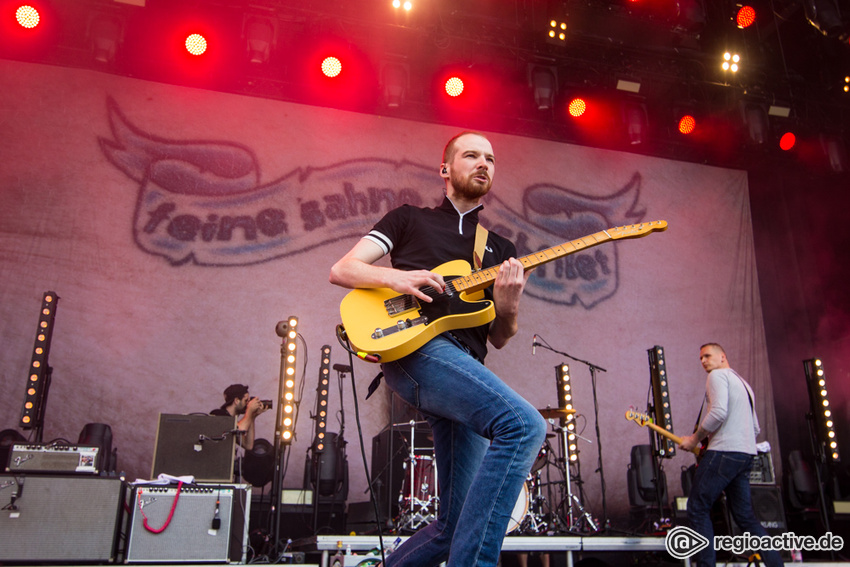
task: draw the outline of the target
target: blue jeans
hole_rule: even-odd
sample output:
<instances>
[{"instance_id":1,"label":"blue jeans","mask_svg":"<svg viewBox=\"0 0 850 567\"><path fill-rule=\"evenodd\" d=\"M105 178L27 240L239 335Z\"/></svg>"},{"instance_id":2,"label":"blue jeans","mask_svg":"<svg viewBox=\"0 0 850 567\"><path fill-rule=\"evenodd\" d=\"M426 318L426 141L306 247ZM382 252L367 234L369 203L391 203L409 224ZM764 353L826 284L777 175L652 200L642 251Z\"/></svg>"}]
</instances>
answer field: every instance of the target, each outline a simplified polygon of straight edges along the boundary
<instances>
[{"instance_id":1,"label":"blue jeans","mask_svg":"<svg viewBox=\"0 0 850 567\"><path fill-rule=\"evenodd\" d=\"M449 567L496 567L511 513L532 465L545 439L546 422L535 408L468 353L465 348L449 336L440 335L410 355L382 365L387 384L399 396L424 414L432 429L438 473L440 502L438 518L417 532L387 558L387 567L431 567L447 560Z\"/></svg>"},{"instance_id":2,"label":"blue jeans","mask_svg":"<svg viewBox=\"0 0 850 567\"><path fill-rule=\"evenodd\" d=\"M727 506L734 520L743 532L761 536L767 535L766 531L756 518L753 508L749 483L749 473L753 465L753 456L745 453L707 450L697 466L690 493L688 497L687 512L690 527L709 540L710 545L693 557L698 567L716 567L716 553L714 549L714 533L710 514L713 505L725 491ZM768 567L778 567L784 565L780 554L777 550L764 551L760 552L763 563Z\"/></svg>"}]
</instances>

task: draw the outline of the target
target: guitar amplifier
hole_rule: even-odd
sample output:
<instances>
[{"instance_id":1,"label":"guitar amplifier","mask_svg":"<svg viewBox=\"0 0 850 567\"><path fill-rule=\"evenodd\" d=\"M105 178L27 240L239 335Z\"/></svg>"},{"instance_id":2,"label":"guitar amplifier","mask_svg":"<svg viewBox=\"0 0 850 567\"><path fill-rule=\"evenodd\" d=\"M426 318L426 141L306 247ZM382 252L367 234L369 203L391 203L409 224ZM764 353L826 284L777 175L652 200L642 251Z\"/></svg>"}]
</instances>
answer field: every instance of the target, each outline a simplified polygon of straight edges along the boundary
<instances>
[{"instance_id":1,"label":"guitar amplifier","mask_svg":"<svg viewBox=\"0 0 850 567\"><path fill-rule=\"evenodd\" d=\"M94 446L63 445L13 444L5 470L11 473L72 473L99 474L98 459L100 447Z\"/></svg>"},{"instance_id":2,"label":"guitar amplifier","mask_svg":"<svg viewBox=\"0 0 850 567\"><path fill-rule=\"evenodd\" d=\"M135 485L133 489L132 512L125 561L129 563L196 562L219 563L244 563L247 557L248 531L251 499L248 484L194 484L182 486L180 490L174 485Z\"/></svg>"},{"instance_id":3,"label":"guitar amplifier","mask_svg":"<svg viewBox=\"0 0 850 567\"><path fill-rule=\"evenodd\" d=\"M767 452L759 452L754 458L753 467L750 472L749 479L751 485L775 485L775 473L771 453Z\"/></svg>"}]
</instances>

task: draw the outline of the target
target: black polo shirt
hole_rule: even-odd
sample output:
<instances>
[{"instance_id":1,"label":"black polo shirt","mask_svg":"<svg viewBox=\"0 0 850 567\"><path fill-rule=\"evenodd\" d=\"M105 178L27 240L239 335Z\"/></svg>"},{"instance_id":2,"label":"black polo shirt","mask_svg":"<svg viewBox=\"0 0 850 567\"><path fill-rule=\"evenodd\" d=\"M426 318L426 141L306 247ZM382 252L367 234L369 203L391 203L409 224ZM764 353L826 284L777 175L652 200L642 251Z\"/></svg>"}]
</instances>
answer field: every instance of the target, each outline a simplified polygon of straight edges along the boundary
<instances>
[{"instance_id":1,"label":"black polo shirt","mask_svg":"<svg viewBox=\"0 0 850 567\"><path fill-rule=\"evenodd\" d=\"M400 270L433 269L444 263L460 259L472 264L478 213L484 206L479 206L461 215L446 196L437 208L422 208L404 205L389 212L376 224L366 237L380 246L384 252L390 254L392 266ZM490 231L481 263L484 268L500 264L511 257L517 257L514 243ZM487 340L489 324L470 329L459 329L452 332L459 340L468 346L479 360L483 361L487 353ZM492 285L485 290L485 297L492 300Z\"/></svg>"}]
</instances>

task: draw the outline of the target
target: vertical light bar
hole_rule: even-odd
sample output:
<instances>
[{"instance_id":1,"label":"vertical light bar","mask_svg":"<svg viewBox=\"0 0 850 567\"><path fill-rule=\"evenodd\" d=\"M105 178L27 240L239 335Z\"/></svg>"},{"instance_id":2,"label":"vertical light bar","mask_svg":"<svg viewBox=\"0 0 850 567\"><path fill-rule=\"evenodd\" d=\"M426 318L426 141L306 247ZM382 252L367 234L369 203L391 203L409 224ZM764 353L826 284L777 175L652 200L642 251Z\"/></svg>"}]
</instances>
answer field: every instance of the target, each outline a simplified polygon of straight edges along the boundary
<instances>
[{"instance_id":1,"label":"vertical light bar","mask_svg":"<svg viewBox=\"0 0 850 567\"><path fill-rule=\"evenodd\" d=\"M573 410L572 394L571 389L571 381L568 364L563 363L555 367L556 371L556 378L558 393L558 399L559 409ZM567 432L567 458L570 463L576 462L578 458L574 413L570 413L561 418L561 426L566 428Z\"/></svg>"},{"instance_id":2,"label":"vertical light bar","mask_svg":"<svg viewBox=\"0 0 850 567\"><path fill-rule=\"evenodd\" d=\"M328 344L322 347L322 358L319 373L319 380L317 390L315 436L315 452L320 453L324 451L327 426L329 391L330 356L331 348Z\"/></svg>"},{"instance_id":3,"label":"vertical light bar","mask_svg":"<svg viewBox=\"0 0 850 567\"><path fill-rule=\"evenodd\" d=\"M48 359L58 297L54 291L48 291L44 293L38 321L36 336L27 380L25 397L20 420L20 427L26 430L33 429L41 426L43 420L44 404L50 377L50 368L48 364Z\"/></svg>"},{"instance_id":4,"label":"vertical light bar","mask_svg":"<svg viewBox=\"0 0 850 567\"><path fill-rule=\"evenodd\" d=\"M656 345L648 351L651 385L653 394L654 406L654 416L656 424L673 434L673 428L667 372L664 351L664 347ZM664 458L673 458L676 453L676 446L673 441L656 434L658 455Z\"/></svg>"},{"instance_id":5,"label":"vertical light bar","mask_svg":"<svg viewBox=\"0 0 850 567\"><path fill-rule=\"evenodd\" d=\"M297 351L298 321L297 317L289 317L287 321L287 328L284 340L284 383L282 400L279 402L283 412L281 439L282 444L290 444L293 439L296 407L295 398L295 386Z\"/></svg>"},{"instance_id":6,"label":"vertical light bar","mask_svg":"<svg viewBox=\"0 0 850 567\"><path fill-rule=\"evenodd\" d=\"M827 462L840 463L840 457L831 408L828 396L826 375L822 360L818 358L803 360L806 377L812 415L815 422L815 430L818 437L819 449Z\"/></svg>"}]
</instances>

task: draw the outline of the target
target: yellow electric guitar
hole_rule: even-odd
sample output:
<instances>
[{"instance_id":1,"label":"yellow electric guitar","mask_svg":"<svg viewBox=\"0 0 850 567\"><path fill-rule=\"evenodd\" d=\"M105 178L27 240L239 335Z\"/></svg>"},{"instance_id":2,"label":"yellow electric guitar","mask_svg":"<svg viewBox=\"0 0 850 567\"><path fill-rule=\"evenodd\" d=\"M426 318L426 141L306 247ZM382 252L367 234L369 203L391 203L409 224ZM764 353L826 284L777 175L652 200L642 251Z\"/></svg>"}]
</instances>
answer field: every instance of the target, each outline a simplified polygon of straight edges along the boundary
<instances>
[{"instance_id":1,"label":"yellow electric guitar","mask_svg":"<svg viewBox=\"0 0 850 567\"><path fill-rule=\"evenodd\" d=\"M643 413L640 413L630 409L624 414L627 420L633 421L641 426L648 427L666 438L672 441L678 445L682 442L682 438L675 435L671 432L655 424L649 416ZM699 458L702 454L702 448L696 447L690 450Z\"/></svg>"},{"instance_id":2,"label":"yellow electric guitar","mask_svg":"<svg viewBox=\"0 0 850 567\"><path fill-rule=\"evenodd\" d=\"M463 260L453 260L431 270L443 276L446 282L446 289L441 294L429 286L421 290L434 300L430 303L422 302L412 295L403 295L386 288L352 290L344 297L340 307L342 321L349 340L358 351L369 354L378 361L387 362L399 359L413 352L439 334L455 329L476 327L490 322L496 317L493 302L484 299L484 290L495 281L499 266L472 272L469 263ZM518 258L526 270L596 245L612 240L642 237L656 231L665 231L668 222L660 220L609 229Z\"/></svg>"}]
</instances>

